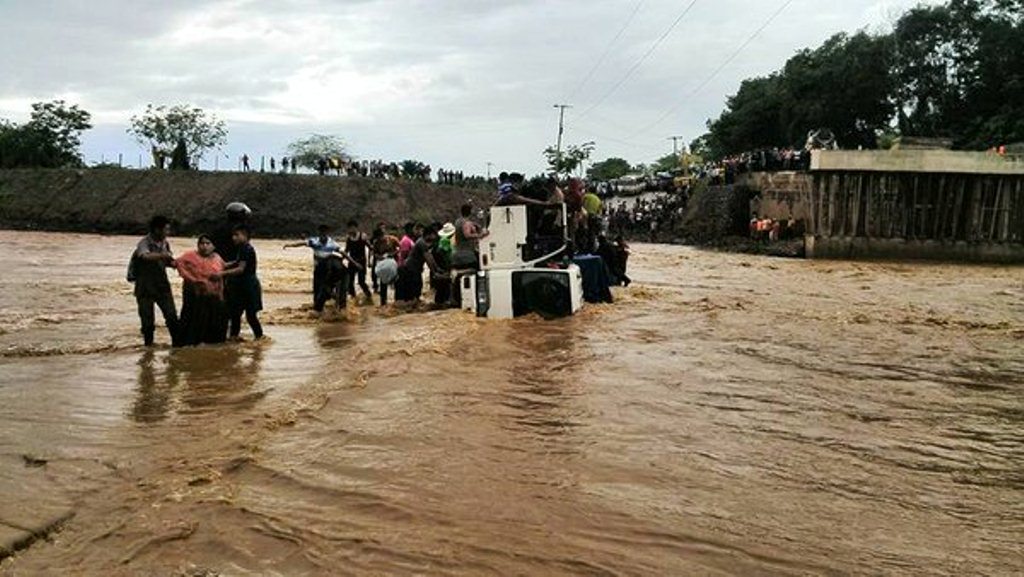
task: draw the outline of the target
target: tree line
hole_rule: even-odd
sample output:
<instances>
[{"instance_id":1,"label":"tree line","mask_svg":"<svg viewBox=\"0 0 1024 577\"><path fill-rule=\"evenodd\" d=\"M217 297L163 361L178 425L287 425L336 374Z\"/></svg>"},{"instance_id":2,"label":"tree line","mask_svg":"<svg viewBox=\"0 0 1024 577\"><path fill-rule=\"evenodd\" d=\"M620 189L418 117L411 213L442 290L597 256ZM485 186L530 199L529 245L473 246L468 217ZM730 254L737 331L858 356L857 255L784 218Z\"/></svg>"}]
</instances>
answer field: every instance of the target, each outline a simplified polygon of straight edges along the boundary
<instances>
[{"instance_id":1,"label":"tree line","mask_svg":"<svg viewBox=\"0 0 1024 577\"><path fill-rule=\"evenodd\" d=\"M708 132L691 143L691 151L706 157L718 158L763 147L802 146L810 130L825 128L831 130L842 148L884 148L897 136L947 138L959 149L978 150L1024 142L1024 0L950 0L944 5L915 7L901 16L890 33L836 34L818 48L802 50L788 60L783 68L767 76L745 80L719 117L707 123Z\"/></svg>"},{"instance_id":2,"label":"tree line","mask_svg":"<svg viewBox=\"0 0 1024 577\"><path fill-rule=\"evenodd\" d=\"M80 151L82 133L92 128L91 113L62 100L33 104L30 119L22 124L0 118L0 168L80 168L86 166ZM225 123L214 115L192 105L157 105L149 104L143 113L131 117L127 131L141 145L149 148L153 167L160 169L185 170L196 168L207 153L226 145L228 132ZM295 166L316 170L318 162L325 158L351 159L341 138L334 135L315 134L296 140L286 147Z\"/></svg>"},{"instance_id":3,"label":"tree line","mask_svg":"<svg viewBox=\"0 0 1024 577\"><path fill-rule=\"evenodd\" d=\"M38 167L47 168L78 167L83 164L79 150L81 133L91 127L91 115L77 106L68 104L61 99L53 102L33 104L30 118L27 122L19 124L5 119L0 119L0 168Z\"/></svg>"},{"instance_id":4,"label":"tree line","mask_svg":"<svg viewBox=\"0 0 1024 577\"><path fill-rule=\"evenodd\" d=\"M82 133L92 128L90 112L61 100L33 104L30 119L21 124L0 118L0 168L80 168L86 166L80 151ZM222 148L226 144L228 132L225 122L200 108L186 104L172 105L157 105L150 104L143 113L131 117L127 131L141 145L149 148L153 167L159 169L184 170L195 169L208 152ZM289 143L287 150L291 165L316 171L325 160L337 162L339 167L354 161L340 135L312 134ZM417 160L407 159L398 164L405 174L423 174L429 165ZM582 161L576 147L571 147L568 156L578 163ZM478 184L471 177L469 184ZM592 146L585 151L587 156Z\"/></svg>"}]
</instances>

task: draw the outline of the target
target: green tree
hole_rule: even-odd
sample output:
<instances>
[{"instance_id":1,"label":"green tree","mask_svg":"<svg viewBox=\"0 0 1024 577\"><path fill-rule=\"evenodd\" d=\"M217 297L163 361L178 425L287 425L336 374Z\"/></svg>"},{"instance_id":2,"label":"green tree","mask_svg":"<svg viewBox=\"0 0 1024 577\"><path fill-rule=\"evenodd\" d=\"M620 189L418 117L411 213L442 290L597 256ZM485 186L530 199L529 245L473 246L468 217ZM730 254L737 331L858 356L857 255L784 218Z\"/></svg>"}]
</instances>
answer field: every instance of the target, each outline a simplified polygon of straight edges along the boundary
<instances>
[{"instance_id":1,"label":"green tree","mask_svg":"<svg viewBox=\"0 0 1024 577\"><path fill-rule=\"evenodd\" d=\"M425 179L429 176L427 172L428 168L429 168L427 164L421 161L410 159L406 159L399 163L403 176L408 179Z\"/></svg>"},{"instance_id":2,"label":"green tree","mask_svg":"<svg viewBox=\"0 0 1024 577\"><path fill-rule=\"evenodd\" d=\"M549 147L543 151L550 168L552 172L559 174L570 175L580 169L584 162L589 159L595 147L595 142L586 142L579 145L568 145L565 150L560 152L554 147Z\"/></svg>"},{"instance_id":3,"label":"green tree","mask_svg":"<svg viewBox=\"0 0 1024 577\"><path fill-rule=\"evenodd\" d=\"M689 148L692 155L703 157L716 157L715 150L715 144L713 141L714 136L710 133L707 133L691 141Z\"/></svg>"},{"instance_id":4,"label":"green tree","mask_svg":"<svg viewBox=\"0 0 1024 577\"><path fill-rule=\"evenodd\" d=\"M594 164L589 168L587 172L590 179L598 181L611 181L622 177L629 173L632 168L630 164L627 160L621 158L613 157Z\"/></svg>"},{"instance_id":5,"label":"green tree","mask_svg":"<svg viewBox=\"0 0 1024 577\"><path fill-rule=\"evenodd\" d=\"M132 117L127 132L135 137L139 143L150 147L155 167L162 168L180 142L184 142L190 164L196 166L208 150L221 148L227 142L227 131L225 123L200 108L187 105L157 106L150 104L143 115Z\"/></svg>"},{"instance_id":6,"label":"green tree","mask_svg":"<svg viewBox=\"0 0 1024 577\"><path fill-rule=\"evenodd\" d=\"M894 89L894 78L890 71L892 63L892 49L890 36L873 36L863 31L852 36L838 34L829 39L819 49L801 51L787 62L781 76L783 104L780 110L779 145L802 145L811 129L828 128L834 133L840 145L850 148L859 147L874 148L879 134L889 126L894 110L892 96Z\"/></svg>"},{"instance_id":7,"label":"green tree","mask_svg":"<svg viewBox=\"0 0 1024 577\"><path fill-rule=\"evenodd\" d=\"M681 157L678 155L673 153L664 156L654 161L651 167L654 172L670 172L681 168Z\"/></svg>"},{"instance_id":8,"label":"green tree","mask_svg":"<svg viewBox=\"0 0 1024 577\"><path fill-rule=\"evenodd\" d=\"M52 142L56 150L58 165L67 166L67 165L80 166L82 162L79 150L81 143L80 139L82 132L91 128L91 114L75 105L68 105L63 99L50 102L33 104L31 117L28 124L31 129L41 133Z\"/></svg>"},{"instance_id":9,"label":"green tree","mask_svg":"<svg viewBox=\"0 0 1024 577\"><path fill-rule=\"evenodd\" d=\"M30 120L21 125L5 120L0 120L0 167L8 168L27 167L53 168L72 167L81 167L83 163L79 149L81 133L91 128L91 114L75 105L69 105L62 100L33 104Z\"/></svg>"},{"instance_id":10,"label":"green tree","mask_svg":"<svg viewBox=\"0 0 1024 577\"><path fill-rule=\"evenodd\" d=\"M712 149L717 156L751 149L761 146L784 144L785 139L780 130L781 123L780 118L785 102L778 73L770 77L758 78L743 81L737 94L728 99L726 110L720 117L709 125L710 141L718 145Z\"/></svg>"},{"instance_id":11,"label":"green tree","mask_svg":"<svg viewBox=\"0 0 1024 577\"><path fill-rule=\"evenodd\" d=\"M893 35L896 52L894 70L898 83L896 98L899 108L899 126L902 133L917 136L952 137L959 148L983 148L1024 139L1024 0L952 0L944 5L911 9L899 19Z\"/></svg>"},{"instance_id":12,"label":"green tree","mask_svg":"<svg viewBox=\"0 0 1024 577\"><path fill-rule=\"evenodd\" d=\"M353 158L348 154L346 145L341 137L335 135L319 134L313 134L307 137L292 142L287 148L292 163L298 162L299 166L315 170L319 161L326 158L336 158L348 163Z\"/></svg>"},{"instance_id":13,"label":"green tree","mask_svg":"<svg viewBox=\"0 0 1024 577\"><path fill-rule=\"evenodd\" d=\"M700 145L715 156L746 151L759 147L803 145L809 130L830 128L843 146L874 148L879 133L888 127L894 111L892 100L894 81L890 69L891 44L889 36L874 36L861 32L852 36L837 34L815 50L803 50L788 60L783 69L769 76L744 81L736 95L728 98L726 111L709 125L709 135Z\"/></svg>"}]
</instances>

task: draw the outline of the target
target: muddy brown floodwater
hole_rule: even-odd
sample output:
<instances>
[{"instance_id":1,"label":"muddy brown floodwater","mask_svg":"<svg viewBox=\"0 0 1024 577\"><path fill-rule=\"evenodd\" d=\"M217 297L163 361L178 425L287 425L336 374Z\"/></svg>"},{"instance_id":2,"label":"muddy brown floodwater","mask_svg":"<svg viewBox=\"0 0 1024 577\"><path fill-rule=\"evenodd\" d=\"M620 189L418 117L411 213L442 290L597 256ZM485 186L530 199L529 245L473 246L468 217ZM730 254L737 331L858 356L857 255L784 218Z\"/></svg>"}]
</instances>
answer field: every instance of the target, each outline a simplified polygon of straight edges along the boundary
<instances>
[{"instance_id":1,"label":"muddy brown floodwater","mask_svg":"<svg viewBox=\"0 0 1024 577\"><path fill-rule=\"evenodd\" d=\"M879 574L1011 575L1024 573L1024 291L1021 268L785 261L651 245L634 246L634 286L617 293L619 301L562 321L486 322L452 311L400 315L355 307L325 323L305 311L309 252L283 252L277 242L257 242L267 294L269 342L175 351L139 348L133 299L122 274L133 238L0 231L0 504L68 508L62 524L0 564L4 575L320 575L335 574L524 575Z\"/></svg>"}]
</instances>

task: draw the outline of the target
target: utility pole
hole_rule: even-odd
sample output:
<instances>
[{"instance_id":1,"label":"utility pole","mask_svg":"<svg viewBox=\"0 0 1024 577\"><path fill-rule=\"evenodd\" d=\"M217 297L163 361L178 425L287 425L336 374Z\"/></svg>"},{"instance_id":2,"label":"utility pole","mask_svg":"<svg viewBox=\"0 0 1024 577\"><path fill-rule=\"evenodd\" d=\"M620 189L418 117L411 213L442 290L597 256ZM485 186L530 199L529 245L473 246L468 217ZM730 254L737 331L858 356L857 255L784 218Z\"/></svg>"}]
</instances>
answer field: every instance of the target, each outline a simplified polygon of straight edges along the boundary
<instances>
[{"instance_id":1,"label":"utility pole","mask_svg":"<svg viewBox=\"0 0 1024 577\"><path fill-rule=\"evenodd\" d=\"M559 109L559 125L557 143L556 147L557 155L560 159L561 153L562 140L564 132L564 116L565 110L573 106L566 104L555 104L553 107Z\"/></svg>"},{"instance_id":2,"label":"utility pole","mask_svg":"<svg viewBox=\"0 0 1024 577\"><path fill-rule=\"evenodd\" d=\"M490 181L492 171L493 163L489 161L486 163L487 171L487 180Z\"/></svg>"},{"instance_id":3,"label":"utility pole","mask_svg":"<svg viewBox=\"0 0 1024 577\"><path fill-rule=\"evenodd\" d=\"M679 156L679 141L683 140L686 137L680 136L672 136L667 139L673 141L673 147L674 155Z\"/></svg>"}]
</instances>

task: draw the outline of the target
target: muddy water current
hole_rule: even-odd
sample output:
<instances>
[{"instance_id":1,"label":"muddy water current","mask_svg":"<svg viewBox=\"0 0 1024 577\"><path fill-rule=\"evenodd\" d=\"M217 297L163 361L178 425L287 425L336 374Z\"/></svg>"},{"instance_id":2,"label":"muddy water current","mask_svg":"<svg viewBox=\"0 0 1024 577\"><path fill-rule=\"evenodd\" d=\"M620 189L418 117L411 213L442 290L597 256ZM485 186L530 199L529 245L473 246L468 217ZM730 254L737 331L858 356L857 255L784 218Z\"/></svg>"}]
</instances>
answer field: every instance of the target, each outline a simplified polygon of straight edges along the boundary
<instances>
[{"instance_id":1,"label":"muddy water current","mask_svg":"<svg viewBox=\"0 0 1024 577\"><path fill-rule=\"evenodd\" d=\"M792 575L821 574L1020 575L1024 570L1024 276L1020 268L788 261L653 245L634 245L633 286L616 292L617 304L589 307L572 320L488 322L454 311L407 313L354 305L322 322L308 312L310 254L258 241L269 341L185 350L141 348L130 285L122 279L132 238L0 231L0 523L6 504L68 508L63 522L0 564L0 575Z\"/></svg>"}]
</instances>

